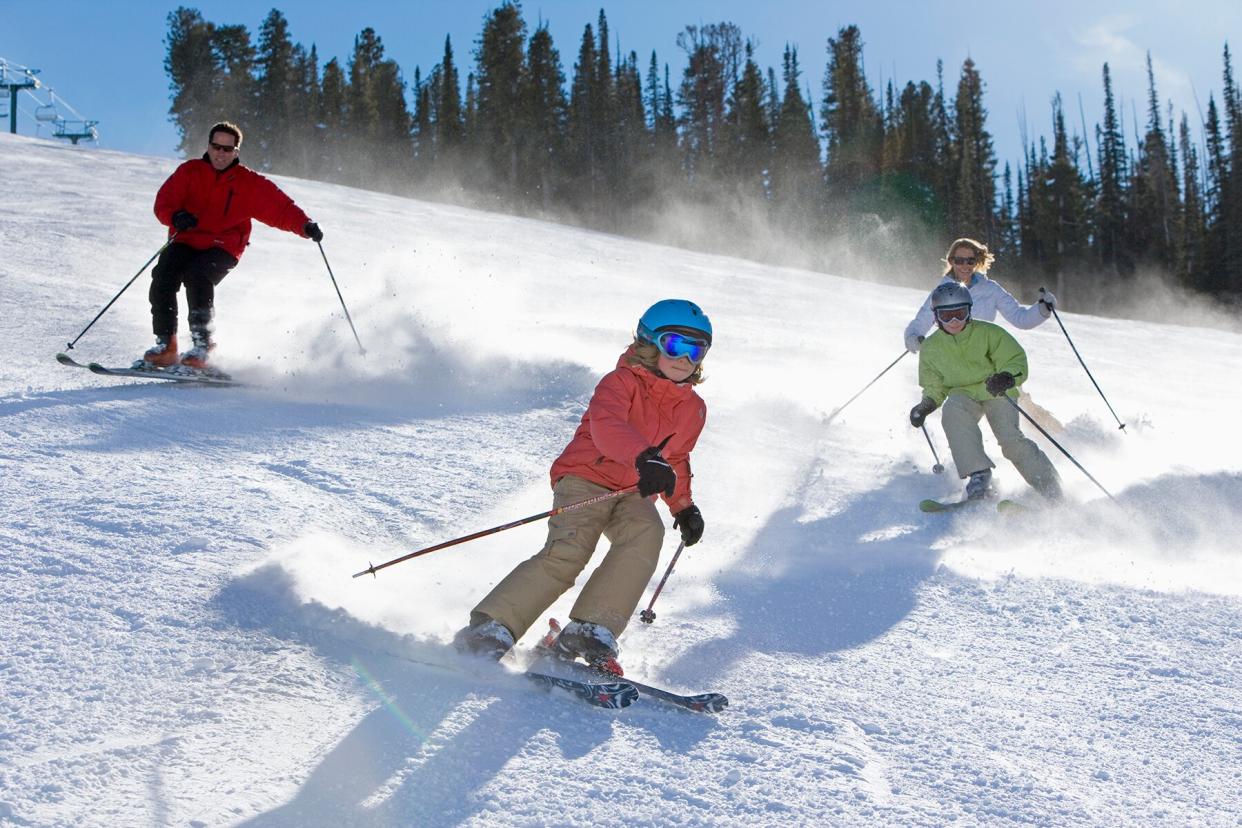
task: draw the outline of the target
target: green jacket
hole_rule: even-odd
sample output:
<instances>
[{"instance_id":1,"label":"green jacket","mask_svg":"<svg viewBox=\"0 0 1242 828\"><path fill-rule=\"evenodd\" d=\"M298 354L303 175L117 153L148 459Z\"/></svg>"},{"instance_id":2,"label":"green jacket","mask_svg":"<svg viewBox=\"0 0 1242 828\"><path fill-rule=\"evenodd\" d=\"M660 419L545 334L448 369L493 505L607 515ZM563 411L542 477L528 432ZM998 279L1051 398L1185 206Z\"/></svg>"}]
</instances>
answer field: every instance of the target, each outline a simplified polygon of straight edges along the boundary
<instances>
[{"instance_id":1,"label":"green jacket","mask_svg":"<svg viewBox=\"0 0 1242 828\"><path fill-rule=\"evenodd\" d=\"M926 396L939 406L950 393L959 392L981 402L994 398L987 391L984 383L989 376L1004 371L1013 375L1017 384L1006 393L1016 399L1019 387L1028 377L1028 366L1025 352L1014 337L999 325L972 319L956 337L938 329L926 338L919 352L919 382Z\"/></svg>"}]
</instances>

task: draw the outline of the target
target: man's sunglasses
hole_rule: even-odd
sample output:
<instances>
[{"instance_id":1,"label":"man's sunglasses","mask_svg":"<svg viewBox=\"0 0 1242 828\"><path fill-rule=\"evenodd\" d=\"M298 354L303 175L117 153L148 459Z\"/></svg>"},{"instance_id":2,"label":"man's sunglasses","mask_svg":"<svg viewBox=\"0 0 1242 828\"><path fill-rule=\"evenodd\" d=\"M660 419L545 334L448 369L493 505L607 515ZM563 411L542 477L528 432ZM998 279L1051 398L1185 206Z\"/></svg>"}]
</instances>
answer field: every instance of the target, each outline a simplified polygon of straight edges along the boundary
<instances>
[{"instance_id":1,"label":"man's sunglasses","mask_svg":"<svg viewBox=\"0 0 1242 828\"><path fill-rule=\"evenodd\" d=\"M950 262L955 265L975 265L978 260L974 257L958 257L954 256L949 259Z\"/></svg>"},{"instance_id":2,"label":"man's sunglasses","mask_svg":"<svg viewBox=\"0 0 1242 828\"><path fill-rule=\"evenodd\" d=\"M209 145L211 149L222 152L231 152L237 149L237 145L225 145L217 143L213 141L209 141Z\"/></svg>"},{"instance_id":3,"label":"man's sunglasses","mask_svg":"<svg viewBox=\"0 0 1242 828\"><path fill-rule=\"evenodd\" d=\"M942 323L946 323L952 321L966 321L970 315L970 306L958 306L954 307L940 308L935 311L936 318Z\"/></svg>"},{"instance_id":4,"label":"man's sunglasses","mask_svg":"<svg viewBox=\"0 0 1242 828\"><path fill-rule=\"evenodd\" d=\"M696 365L702 361L710 347L710 343L705 340L692 337L686 334L674 331L664 331L656 334L654 342L659 351L668 358L675 360L685 357Z\"/></svg>"}]
</instances>

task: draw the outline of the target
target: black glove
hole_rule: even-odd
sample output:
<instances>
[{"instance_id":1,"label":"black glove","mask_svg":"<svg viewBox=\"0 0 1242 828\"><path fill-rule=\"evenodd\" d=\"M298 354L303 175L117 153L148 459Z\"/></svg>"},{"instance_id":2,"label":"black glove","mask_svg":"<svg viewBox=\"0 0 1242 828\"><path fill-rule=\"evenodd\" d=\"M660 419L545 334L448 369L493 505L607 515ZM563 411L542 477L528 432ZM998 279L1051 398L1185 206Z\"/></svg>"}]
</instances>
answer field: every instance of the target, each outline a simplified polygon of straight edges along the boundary
<instances>
[{"instance_id":1,"label":"black glove","mask_svg":"<svg viewBox=\"0 0 1242 828\"><path fill-rule=\"evenodd\" d=\"M639 475L638 492L643 498L662 492L669 498L673 495L676 483L676 474L669 463L662 457L656 447L650 447L638 455L634 463Z\"/></svg>"},{"instance_id":2,"label":"black glove","mask_svg":"<svg viewBox=\"0 0 1242 828\"><path fill-rule=\"evenodd\" d=\"M323 234L316 222L311 221L306 223L303 228L305 236L316 242L321 242L323 238Z\"/></svg>"},{"instance_id":3,"label":"black glove","mask_svg":"<svg viewBox=\"0 0 1242 828\"><path fill-rule=\"evenodd\" d=\"M911 409L909 418L912 426L917 428L922 426L926 417L936 409L937 405L932 399L925 397L916 406Z\"/></svg>"},{"instance_id":4,"label":"black glove","mask_svg":"<svg viewBox=\"0 0 1242 828\"><path fill-rule=\"evenodd\" d=\"M989 377L985 382L986 389L992 396L996 397L1000 396L1015 385L1015 379L1011 373L1007 372L999 372Z\"/></svg>"},{"instance_id":5,"label":"black glove","mask_svg":"<svg viewBox=\"0 0 1242 828\"><path fill-rule=\"evenodd\" d=\"M693 546L701 539L704 529L704 521L700 511L697 506L691 505L674 515L674 528L679 528L685 546Z\"/></svg>"},{"instance_id":6,"label":"black glove","mask_svg":"<svg viewBox=\"0 0 1242 828\"><path fill-rule=\"evenodd\" d=\"M185 210L179 210L173 214L171 221L172 227L178 231L183 231L188 230L196 226L198 222L197 217Z\"/></svg>"}]
</instances>

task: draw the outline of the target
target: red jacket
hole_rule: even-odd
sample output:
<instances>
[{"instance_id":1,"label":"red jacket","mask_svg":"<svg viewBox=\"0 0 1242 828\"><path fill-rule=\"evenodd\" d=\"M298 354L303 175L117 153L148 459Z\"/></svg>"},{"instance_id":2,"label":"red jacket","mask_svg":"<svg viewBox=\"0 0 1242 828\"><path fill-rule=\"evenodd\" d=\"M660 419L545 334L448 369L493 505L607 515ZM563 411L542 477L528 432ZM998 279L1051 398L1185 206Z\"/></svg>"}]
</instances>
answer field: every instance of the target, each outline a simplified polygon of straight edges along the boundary
<instances>
[{"instance_id":1,"label":"red jacket","mask_svg":"<svg viewBox=\"0 0 1242 828\"><path fill-rule=\"evenodd\" d=\"M177 241L202 250L219 246L235 258L239 258L247 245L254 219L274 227L305 236L303 229L309 218L289 197L267 178L243 166L237 161L223 171L217 172L205 155L181 164L158 190L153 211L160 222L171 227L172 215L178 211L185 210L195 215L198 221L196 226L178 234Z\"/></svg>"},{"instance_id":2,"label":"red jacket","mask_svg":"<svg viewBox=\"0 0 1242 828\"><path fill-rule=\"evenodd\" d=\"M567 447L552 465L551 478L553 485L563 476L571 474L614 490L636 485L638 478L635 461L639 453L673 435L662 453L676 472L677 482L673 497L663 498L674 515L692 504L689 456L705 424L706 406L690 384L679 384L626 361L627 352L619 359L616 369L604 376L597 386L579 427Z\"/></svg>"}]
</instances>

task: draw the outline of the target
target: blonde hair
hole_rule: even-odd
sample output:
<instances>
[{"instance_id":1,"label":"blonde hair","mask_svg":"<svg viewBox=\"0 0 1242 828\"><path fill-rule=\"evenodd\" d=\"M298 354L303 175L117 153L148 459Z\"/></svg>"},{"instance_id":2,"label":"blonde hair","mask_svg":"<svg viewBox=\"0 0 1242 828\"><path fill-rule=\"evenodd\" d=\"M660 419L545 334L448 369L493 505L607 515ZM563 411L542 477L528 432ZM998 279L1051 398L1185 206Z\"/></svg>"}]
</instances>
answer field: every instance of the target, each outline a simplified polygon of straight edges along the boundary
<instances>
[{"instance_id":1,"label":"blonde hair","mask_svg":"<svg viewBox=\"0 0 1242 828\"><path fill-rule=\"evenodd\" d=\"M656 345L636 337L626 353L625 358L627 363L633 365L639 365L654 373L658 373L658 359L661 353ZM705 381L702 362L699 362L692 373L684 382L694 385L698 385Z\"/></svg>"},{"instance_id":2,"label":"blonde hair","mask_svg":"<svg viewBox=\"0 0 1242 828\"><path fill-rule=\"evenodd\" d=\"M989 252L988 246L971 238L959 238L951 244L942 261L946 268L944 275L950 275L953 270L950 260L956 250L960 247L965 247L971 249L976 259L974 270L981 273L986 274L988 270L995 260L995 256Z\"/></svg>"}]
</instances>

